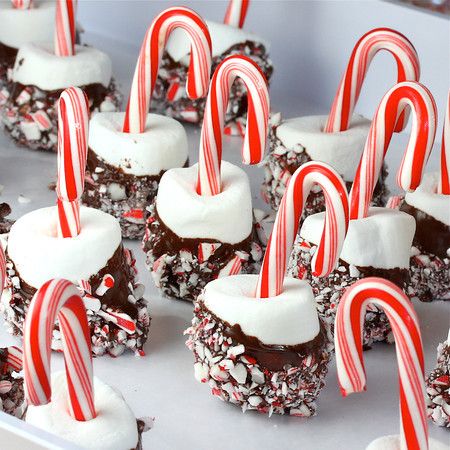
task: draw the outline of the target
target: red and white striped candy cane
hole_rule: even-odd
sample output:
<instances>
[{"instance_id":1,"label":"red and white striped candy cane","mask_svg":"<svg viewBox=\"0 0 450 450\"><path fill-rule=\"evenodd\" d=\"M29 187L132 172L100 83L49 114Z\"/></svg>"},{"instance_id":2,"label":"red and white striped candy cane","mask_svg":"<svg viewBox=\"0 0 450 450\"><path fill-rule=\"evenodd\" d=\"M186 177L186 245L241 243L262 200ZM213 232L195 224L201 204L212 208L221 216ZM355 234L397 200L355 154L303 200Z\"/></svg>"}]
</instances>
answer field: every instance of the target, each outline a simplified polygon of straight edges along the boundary
<instances>
[{"instance_id":1,"label":"red and white striped candy cane","mask_svg":"<svg viewBox=\"0 0 450 450\"><path fill-rule=\"evenodd\" d=\"M449 91L447 102L444 120L443 134L442 138L441 149L440 174L438 187L437 190L438 194L450 195L450 93Z\"/></svg>"},{"instance_id":2,"label":"red and white striped candy cane","mask_svg":"<svg viewBox=\"0 0 450 450\"><path fill-rule=\"evenodd\" d=\"M55 27L55 55L63 57L75 55L76 27L76 16L77 0L57 0L56 8Z\"/></svg>"},{"instance_id":3,"label":"red and white striped candy cane","mask_svg":"<svg viewBox=\"0 0 450 450\"><path fill-rule=\"evenodd\" d=\"M12 6L14 7L12 8L25 10L26 9L30 9L32 5L32 0L12 0Z\"/></svg>"},{"instance_id":4,"label":"red and white striped candy cane","mask_svg":"<svg viewBox=\"0 0 450 450\"><path fill-rule=\"evenodd\" d=\"M146 119L160 64L167 41L170 35L175 29L180 28L186 32L191 42L191 53L186 88L188 96L193 99L203 97L207 94L210 77L212 44L207 26L203 20L197 13L190 9L182 7L168 8L156 17L147 31L141 48L134 75L123 126L123 132L130 133L141 133L145 131Z\"/></svg>"},{"instance_id":5,"label":"red and white striped candy cane","mask_svg":"<svg viewBox=\"0 0 450 450\"><path fill-rule=\"evenodd\" d=\"M386 50L394 56L397 64L397 82L408 81L418 81L420 76L420 66L418 56L414 47L406 37L397 31L386 28L378 28L368 32L359 40L353 50L346 70L334 99L324 132L330 133L344 131L349 128L353 111L359 97L366 73L374 56L381 50ZM403 113L396 126L396 131L401 131L407 119Z\"/></svg>"},{"instance_id":6,"label":"red and white striped candy cane","mask_svg":"<svg viewBox=\"0 0 450 450\"><path fill-rule=\"evenodd\" d=\"M363 323L361 319L365 317L365 313L369 304L374 304L383 309L390 322L396 343L400 388L401 431L400 436L401 450L411 449L424 450L428 449L428 435L427 418L425 406L425 389L423 349L418 319L412 304L402 290L391 282L380 278L370 277L358 281L346 290L338 306L335 324L335 343L337 372L342 394L345 396L351 393L364 391L366 387L366 378L363 358L362 337Z\"/></svg>"},{"instance_id":7,"label":"red and white striped candy cane","mask_svg":"<svg viewBox=\"0 0 450 450\"><path fill-rule=\"evenodd\" d=\"M230 0L227 9L224 20L224 24L236 27L237 28L243 28L244 23L246 18L248 8L250 1L248 0Z\"/></svg>"},{"instance_id":8,"label":"red and white striped candy cane","mask_svg":"<svg viewBox=\"0 0 450 450\"><path fill-rule=\"evenodd\" d=\"M79 201L84 188L85 170L87 155L88 125L89 119L89 106L87 97L81 89L76 87L72 87L63 91L59 99L58 112L58 174L56 190L58 197L58 235L65 238L77 236L80 232L80 208Z\"/></svg>"},{"instance_id":9,"label":"red and white striped candy cane","mask_svg":"<svg viewBox=\"0 0 450 450\"><path fill-rule=\"evenodd\" d=\"M403 82L396 85L387 92L382 99L373 119L363 152L350 193L350 219L366 218L375 186L380 174L383 162L399 116L408 105L412 109L413 115L413 122L411 135L397 174L397 183L403 190L408 191L416 189L420 183L425 165L433 146L436 130L436 106L432 95L426 87L416 82Z\"/></svg>"},{"instance_id":10,"label":"red and white striped candy cane","mask_svg":"<svg viewBox=\"0 0 450 450\"><path fill-rule=\"evenodd\" d=\"M347 232L349 216L348 196L345 183L336 171L326 164L321 162L308 162L295 171L289 182L281 203L267 247L258 281L256 297L265 298L279 295L282 291L286 268L291 249L296 237L304 205L313 186L317 183L322 189L325 197L326 211L325 221L320 243L312 261L313 272L315 276L327 276L334 268L337 261Z\"/></svg>"},{"instance_id":11,"label":"red and white striped candy cane","mask_svg":"<svg viewBox=\"0 0 450 450\"><path fill-rule=\"evenodd\" d=\"M61 279L53 279L43 284L33 297L26 317L23 338L24 344L23 355L25 389L27 401L33 405L37 406L49 403L51 399L51 374L50 367L52 334L56 318L58 318L62 337L71 416L77 421L87 421L96 417L93 389L93 372L90 335L85 306L77 288L71 282Z\"/></svg>"},{"instance_id":12,"label":"red and white striped candy cane","mask_svg":"<svg viewBox=\"0 0 450 450\"><path fill-rule=\"evenodd\" d=\"M222 136L231 87L238 76L247 88L248 105L246 130L242 150L242 159L244 164L257 164L263 159L266 144L270 106L267 82L264 75L258 65L248 57L240 55L234 55L228 57L218 66L213 75L206 103L201 134L199 154L197 192L202 195L218 195L221 191L221 179L220 170L222 155Z\"/></svg>"}]
</instances>

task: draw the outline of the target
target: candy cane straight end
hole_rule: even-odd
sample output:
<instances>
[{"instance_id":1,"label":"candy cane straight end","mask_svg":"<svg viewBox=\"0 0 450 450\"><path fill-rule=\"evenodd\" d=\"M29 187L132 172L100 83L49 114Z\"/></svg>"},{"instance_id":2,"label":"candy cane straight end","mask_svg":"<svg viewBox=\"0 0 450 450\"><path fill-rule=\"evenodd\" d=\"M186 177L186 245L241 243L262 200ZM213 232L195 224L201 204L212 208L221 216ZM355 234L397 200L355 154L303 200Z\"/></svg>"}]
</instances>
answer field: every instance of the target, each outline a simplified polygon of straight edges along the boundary
<instances>
[{"instance_id":1,"label":"candy cane straight end","mask_svg":"<svg viewBox=\"0 0 450 450\"><path fill-rule=\"evenodd\" d=\"M188 97L195 99L205 96L208 91L212 58L212 49L211 38L206 24L200 16L191 9L182 7L174 7L164 11L156 17L147 31L141 48L133 79L122 131L126 133L140 133L144 132L151 99L156 81L160 64L167 41L172 31L178 28L184 30L187 34L191 44L191 52L186 87Z\"/></svg>"},{"instance_id":2,"label":"candy cane straight end","mask_svg":"<svg viewBox=\"0 0 450 450\"><path fill-rule=\"evenodd\" d=\"M27 10L25 9L30 9L32 5L32 0L11 0L11 1L13 8L18 9Z\"/></svg>"},{"instance_id":3,"label":"candy cane straight end","mask_svg":"<svg viewBox=\"0 0 450 450\"><path fill-rule=\"evenodd\" d=\"M74 87L64 90L59 99L58 116L58 174L56 190L58 198L57 206L58 212L58 236L68 238L77 236L81 232L80 215L80 207L79 200L83 194L87 153L88 128L89 116L89 106L86 94L79 88Z\"/></svg>"},{"instance_id":4,"label":"candy cane straight end","mask_svg":"<svg viewBox=\"0 0 450 450\"><path fill-rule=\"evenodd\" d=\"M51 376L50 367L52 334L56 318L58 317L62 338L71 416L77 421L88 421L96 417L94 401L93 384L93 375L90 334L85 307L78 290L70 281L55 278L44 283L34 296L31 302L24 325L23 359L26 399L31 404L37 406L47 404L51 399Z\"/></svg>"},{"instance_id":5,"label":"candy cane straight end","mask_svg":"<svg viewBox=\"0 0 450 450\"><path fill-rule=\"evenodd\" d=\"M224 20L224 24L236 27L237 28L243 28L247 13L248 8L250 1L248 0L230 0L227 9Z\"/></svg>"},{"instance_id":6,"label":"candy cane straight end","mask_svg":"<svg viewBox=\"0 0 450 450\"><path fill-rule=\"evenodd\" d=\"M418 319L411 302L401 289L391 282L380 278L371 277L358 281L346 290L338 306L335 324L336 363L339 382L341 389L346 393L360 392L365 388L366 382L362 349L362 342L363 324L360 318L365 316L368 305L372 303L383 309L387 316L391 325L395 340L400 384L401 441L405 443L405 448L424 450L428 448L428 432L425 399L424 360L422 343Z\"/></svg>"},{"instance_id":7,"label":"candy cane straight end","mask_svg":"<svg viewBox=\"0 0 450 450\"><path fill-rule=\"evenodd\" d=\"M450 195L450 90L449 92L446 107L444 121L443 132L441 146L440 175L439 177L438 192L439 194Z\"/></svg>"},{"instance_id":8,"label":"candy cane straight end","mask_svg":"<svg viewBox=\"0 0 450 450\"><path fill-rule=\"evenodd\" d=\"M77 0L57 0L56 8L55 27L55 55L63 57L73 56L75 53L76 29L76 14Z\"/></svg>"},{"instance_id":9,"label":"candy cane straight end","mask_svg":"<svg viewBox=\"0 0 450 450\"><path fill-rule=\"evenodd\" d=\"M366 74L373 59L380 50L386 50L394 56L397 64L397 82L408 81L418 81L420 76L420 67L418 55L412 43L402 34L393 29L385 28L378 28L370 31L360 38L353 50L346 70L338 88L324 131L330 133L344 131L349 128L352 115L363 85ZM407 119L404 112L399 117L395 127L395 131L400 131L404 128Z\"/></svg>"}]
</instances>

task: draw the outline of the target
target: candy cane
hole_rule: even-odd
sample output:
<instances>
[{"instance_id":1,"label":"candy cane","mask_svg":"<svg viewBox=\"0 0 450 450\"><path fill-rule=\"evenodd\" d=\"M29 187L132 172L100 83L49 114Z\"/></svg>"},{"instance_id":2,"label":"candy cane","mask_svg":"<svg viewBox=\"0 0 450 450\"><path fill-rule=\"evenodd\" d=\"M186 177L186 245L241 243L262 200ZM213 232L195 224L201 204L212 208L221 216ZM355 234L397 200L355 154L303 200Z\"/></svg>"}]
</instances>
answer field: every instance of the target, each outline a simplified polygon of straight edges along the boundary
<instances>
[{"instance_id":1,"label":"candy cane","mask_svg":"<svg viewBox=\"0 0 450 450\"><path fill-rule=\"evenodd\" d=\"M420 183L424 168L432 148L436 130L436 107L433 97L427 88L419 83L413 82L403 82L396 85L387 92L382 99L373 119L369 133L350 194L350 219L366 218L375 185L380 173L384 158L394 131L398 118L408 104L413 112L413 122L411 135L397 174L397 183L403 190L408 191L415 190Z\"/></svg>"},{"instance_id":2,"label":"candy cane","mask_svg":"<svg viewBox=\"0 0 450 450\"><path fill-rule=\"evenodd\" d=\"M450 128L450 91L447 100L447 104L444 121L443 134L442 138L441 149L440 174L438 187L437 191L439 194L450 195Z\"/></svg>"},{"instance_id":3,"label":"candy cane","mask_svg":"<svg viewBox=\"0 0 450 450\"><path fill-rule=\"evenodd\" d=\"M320 243L312 261L313 272L315 276L326 276L334 269L347 232L349 216L348 197L345 183L335 170L323 162L310 162L303 165L294 173L289 182L276 217L273 230L267 246L257 286L256 297L265 298L279 295L282 291L287 262L291 248L296 237L304 205L314 184L318 184L322 189L325 197L326 209L325 221Z\"/></svg>"},{"instance_id":4,"label":"candy cane","mask_svg":"<svg viewBox=\"0 0 450 450\"><path fill-rule=\"evenodd\" d=\"M14 346L11 346L6 349L7 351L6 362L7 366L6 369L18 372L22 370L23 366L23 354L22 350L18 347Z\"/></svg>"},{"instance_id":5,"label":"candy cane","mask_svg":"<svg viewBox=\"0 0 450 450\"><path fill-rule=\"evenodd\" d=\"M12 6L14 7L12 8L25 10L26 9L30 9L32 4L32 0L12 0Z\"/></svg>"},{"instance_id":6,"label":"candy cane","mask_svg":"<svg viewBox=\"0 0 450 450\"><path fill-rule=\"evenodd\" d=\"M180 28L186 32L191 42L191 54L186 88L188 96L193 99L204 97L208 89L211 65L211 40L207 26L201 17L190 9L182 7L168 8L156 17L147 31L140 52L134 75L126 112L123 128L123 132L130 133L142 133L145 129L147 115L159 68L165 46L169 36L175 29Z\"/></svg>"},{"instance_id":7,"label":"candy cane","mask_svg":"<svg viewBox=\"0 0 450 450\"><path fill-rule=\"evenodd\" d=\"M390 321L396 344L400 386L401 434L401 449L428 449L428 436L427 419L424 399L425 395L424 367L423 350L418 318L411 303L404 293L392 282L379 278L370 277L358 281L348 288L340 301L337 312L335 324L335 341L337 373L343 396L351 393L364 391L366 386L366 378L362 350L362 335L363 321L368 305L372 303L382 308Z\"/></svg>"},{"instance_id":8,"label":"candy cane","mask_svg":"<svg viewBox=\"0 0 450 450\"><path fill-rule=\"evenodd\" d=\"M96 417L93 390L93 372L91 351L90 334L85 307L77 289L70 281L59 279L54 279L47 282L37 291L32 300L26 318L23 336L24 346L23 355L24 375L26 396L29 403L36 406L47 404L51 399L50 371L51 341L55 319L58 318L62 337L69 397L70 413L75 420L82 421L87 421Z\"/></svg>"},{"instance_id":9,"label":"candy cane","mask_svg":"<svg viewBox=\"0 0 450 450\"><path fill-rule=\"evenodd\" d=\"M88 126L89 116L89 107L87 97L81 89L74 87L64 90L59 99L58 118L58 176L56 190L58 197L58 235L65 238L77 236L80 232L80 219L79 214L80 210L79 199L83 193L87 152Z\"/></svg>"},{"instance_id":10,"label":"candy cane","mask_svg":"<svg viewBox=\"0 0 450 450\"><path fill-rule=\"evenodd\" d=\"M222 135L231 87L238 76L246 86L248 93L248 106L246 132L242 149L242 159L245 164L257 164L263 159L267 136L269 112L269 98L267 82L261 70L256 63L249 58L241 55L234 55L226 58L217 68L212 78L205 108L201 137L199 155L197 192L202 195L218 195L221 191L221 179L220 170L222 154Z\"/></svg>"},{"instance_id":11,"label":"candy cane","mask_svg":"<svg viewBox=\"0 0 450 450\"><path fill-rule=\"evenodd\" d=\"M380 50L386 50L394 56L397 64L397 82L408 81L418 81L420 76L420 66L418 56L414 47L406 37L397 31L386 28L379 28L368 32L359 40L354 48L345 73L340 84L331 109L324 131L330 133L347 130L364 81L365 76L372 60ZM396 131L401 131L406 123L406 118L403 113L396 126Z\"/></svg>"},{"instance_id":12,"label":"candy cane","mask_svg":"<svg viewBox=\"0 0 450 450\"><path fill-rule=\"evenodd\" d=\"M224 20L224 24L236 27L237 28L242 28L244 24L246 17L249 4L249 0L230 0L229 2Z\"/></svg>"},{"instance_id":13,"label":"candy cane","mask_svg":"<svg viewBox=\"0 0 450 450\"><path fill-rule=\"evenodd\" d=\"M55 54L62 57L73 56L75 53L76 27L76 14L77 0L57 0L55 23Z\"/></svg>"}]
</instances>

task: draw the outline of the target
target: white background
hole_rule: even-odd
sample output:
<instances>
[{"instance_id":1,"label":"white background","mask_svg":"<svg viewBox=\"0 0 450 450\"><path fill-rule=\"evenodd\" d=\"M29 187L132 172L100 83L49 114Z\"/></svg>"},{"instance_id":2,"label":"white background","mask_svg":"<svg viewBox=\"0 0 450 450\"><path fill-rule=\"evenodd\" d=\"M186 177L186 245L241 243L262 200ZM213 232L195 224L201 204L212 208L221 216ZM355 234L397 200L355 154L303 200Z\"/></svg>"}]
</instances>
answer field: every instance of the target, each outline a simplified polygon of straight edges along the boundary
<instances>
[{"instance_id":1,"label":"white background","mask_svg":"<svg viewBox=\"0 0 450 450\"><path fill-rule=\"evenodd\" d=\"M288 448L311 450L359 450L380 435L399 433L398 388L394 346L379 345L364 355L368 377L368 392L343 399L339 394L334 363L330 367L327 384L319 399L318 417L309 420L277 416L271 418L252 412L242 414L239 409L212 397L207 386L198 384L193 377L193 357L184 346L185 338L182 333L192 319L192 306L186 303L160 299L144 266L139 244L126 242L136 253L141 279L145 282L152 320L146 358L138 359L128 354L116 359L105 357L94 360L95 375L120 389L138 417L148 415L156 417L155 427L144 436L145 449L193 449L200 450ZM449 61L448 21L429 14L382 2L254 2L248 15L248 27L271 40L276 71L273 80L272 101L275 109L281 109L288 115L302 115L327 111L353 45L359 36L373 26L392 26L407 34L416 46L422 59L423 79L437 96L442 109L448 87ZM86 29L84 40L109 52L112 57L116 74L126 94L143 34L154 15L172 2L80 1L79 20ZM0 183L5 186L0 200L10 202L14 218L36 208L54 204L55 194L47 189L47 184L55 179L55 156L18 149L0 136ZM450 304L435 302L431 304L414 303L422 325L427 372L435 365L437 343L446 337L449 325ZM388 56L379 55L369 73L358 110L371 117L379 97L394 82L394 65ZM184 2L209 18L221 19L225 11L225 2ZM392 168L397 164L407 136L396 136L387 158ZM225 142L224 158L238 164L239 138L227 138ZM262 177L261 168L246 168L251 178L255 204L261 206L258 193ZM188 126L191 162L197 161L198 130ZM444 443L449 433L430 424L430 433ZM1 346L16 342L0 328ZM53 368L62 368L62 355L53 355ZM19 194L24 194L31 202L26 204L16 202Z\"/></svg>"}]
</instances>

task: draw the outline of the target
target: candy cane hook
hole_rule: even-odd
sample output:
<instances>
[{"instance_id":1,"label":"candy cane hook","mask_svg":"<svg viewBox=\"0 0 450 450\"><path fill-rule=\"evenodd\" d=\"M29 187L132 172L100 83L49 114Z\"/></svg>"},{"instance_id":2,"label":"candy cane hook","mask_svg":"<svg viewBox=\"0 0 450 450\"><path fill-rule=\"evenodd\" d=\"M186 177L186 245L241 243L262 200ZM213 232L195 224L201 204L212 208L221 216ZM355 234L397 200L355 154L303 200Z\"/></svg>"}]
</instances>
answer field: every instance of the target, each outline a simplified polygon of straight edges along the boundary
<instances>
[{"instance_id":1,"label":"candy cane hook","mask_svg":"<svg viewBox=\"0 0 450 450\"><path fill-rule=\"evenodd\" d=\"M314 184L318 184L324 192L326 207L324 227L319 245L312 262L314 276L326 276L333 270L337 261L344 241L348 226L349 216L348 197L345 183L335 170L323 162L310 162L301 166L290 179L278 211L271 236L268 243L259 278L257 288L256 297L263 298L276 296L282 293L287 261L296 236L304 205Z\"/></svg>"},{"instance_id":2,"label":"candy cane hook","mask_svg":"<svg viewBox=\"0 0 450 450\"><path fill-rule=\"evenodd\" d=\"M30 9L32 5L32 0L12 0L12 6L14 7L12 8L25 10L26 9Z\"/></svg>"},{"instance_id":3,"label":"candy cane hook","mask_svg":"<svg viewBox=\"0 0 450 450\"><path fill-rule=\"evenodd\" d=\"M400 388L401 431L400 436L401 450L409 449L428 450L428 431L425 404L425 390L423 350L419 324L417 316L411 303L404 293L392 282L379 278L370 277L358 281L348 288L340 301L337 312L335 326L335 336L336 362L339 382L343 396L351 393L364 391L366 387L366 379L362 349L362 334L363 324L361 320L365 315L368 305L374 304L382 308L390 321L396 343Z\"/></svg>"},{"instance_id":4,"label":"candy cane hook","mask_svg":"<svg viewBox=\"0 0 450 450\"><path fill-rule=\"evenodd\" d=\"M446 108L444 120L443 134L442 138L441 149L440 174L438 188L437 193L446 195L450 195L450 91L449 91Z\"/></svg>"},{"instance_id":5,"label":"candy cane hook","mask_svg":"<svg viewBox=\"0 0 450 450\"><path fill-rule=\"evenodd\" d=\"M207 26L199 15L190 9L181 7L168 8L156 17L147 31L141 49L134 75L123 126L123 132L130 133L141 133L145 131L146 119L160 64L165 46L170 35L177 28L183 29L187 34L191 42L191 53L186 88L188 96L192 99L203 97L207 94L210 77L212 44Z\"/></svg>"},{"instance_id":6,"label":"candy cane hook","mask_svg":"<svg viewBox=\"0 0 450 450\"><path fill-rule=\"evenodd\" d=\"M91 351L90 334L85 307L78 290L70 281L59 279L54 279L45 283L36 293L32 300L26 317L24 331L24 368L25 390L28 402L36 406L47 404L51 399L50 371L51 341L55 319L58 318L62 337L69 397L70 412L73 418L79 421L88 421L96 417L93 390L93 372Z\"/></svg>"},{"instance_id":7,"label":"candy cane hook","mask_svg":"<svg viewBox=\"0 0 450 450\"><path fill-rule=\"evenodd\" d=\"M418 81L420 76L420 66L418 56L414 47L406 37L397 31L387 28L379 28L370 31L360 38L353 50L345 73L340 84L331 109L324 131L330 133L347 130L364 81L365 76L374 57L380 50L386 50L394 56L397 64L397 82L408 81ZM407 119L403 113L398 121L395 131L402 131Z\"/></svg>"},{"instance_id":8,"label":"candy cane hook","mask_svg":"<svg viewBox=\"0 0 450 450\"><path fill-rule=\"evenodd\" d=\"M76 27L76 16L77 0L57 0L56 8L55 27L55 55L63 57L71 56L75 55Z\"/></svg>"},{"instance_id":9,"label":"candy cane hook","mask_svg":"<svg viewBox=\"0 0 450 450\"><path fill-rule=\"evenodd\" d=\"M59 100L58 115L58 174L56 190L58 198L58 236L66 238L77 236L80 232L80 209L79 200L83 192L87 154L89 111L89 104L85 94L80 88L72 87L65 90L61 95Z\"/></svg>"},{"instance_id":10,"label":"candy cane hook","mask_svg":"<svg viewBox=\"0 0 450 450\"><path fill-rule=\"evenodd\" d=\"M250 1L248 0L230 0L227 9L224 20L224 24L236 27L237 28L243 28L244 23L246 18L248 8Z\"/></svg>"},{"instance_id":11,"label":"candy cane hook","mask_svg":"<svg viewBox=\"0 0 450 450\"><path fill-rule=\"evenodd\" d=\"M231 87L238 76L246 86L248 94L248 106L246 130L242 150L242 159L244 164L256 164L262 161L266 144L270 106L267 82L261 70L256 63L246 56L234 55L226 58L217 68L213 75L210 86L210 91L207 98L201 134L199 155L197 191L200 195L218 195L221 191L221 179L220 170L222 155L222 135Z\"/></svg>"},{"instance_id":12,"label":"candy cane hook","mask_svg":"<svg viewBox=\"0 0 450 450\"><path fill-rule=\"evenodd\" d=\"M396 85L387 92L382 99L373 119L362 156L359 164L350 194L350 219L355 219L367 217L368 212L375 185L380 173L384 158L390 143L398 117L408 105L413 113L413 121L411 135L397 174L397 183L403 190L408 191L416 189L420 183L425 166L433 146L436 129L436 107L433 97L428 89L419 83L413 82L403 82Z\"/></svg>"}]
</instances>

